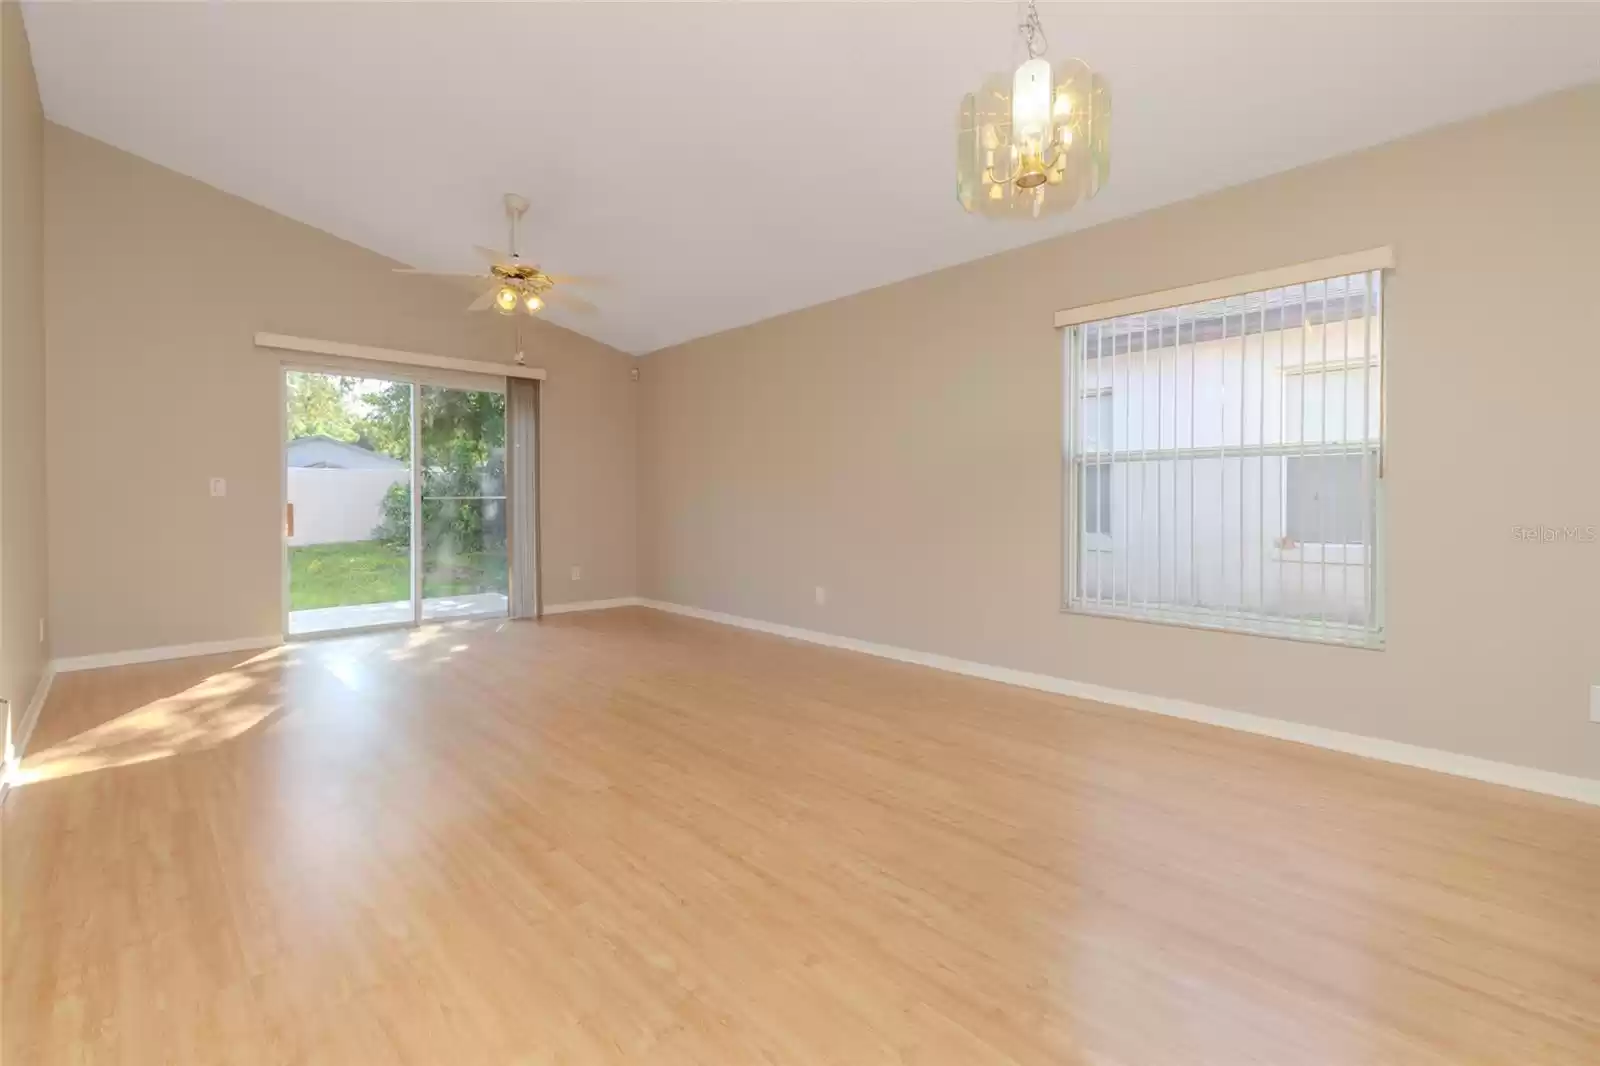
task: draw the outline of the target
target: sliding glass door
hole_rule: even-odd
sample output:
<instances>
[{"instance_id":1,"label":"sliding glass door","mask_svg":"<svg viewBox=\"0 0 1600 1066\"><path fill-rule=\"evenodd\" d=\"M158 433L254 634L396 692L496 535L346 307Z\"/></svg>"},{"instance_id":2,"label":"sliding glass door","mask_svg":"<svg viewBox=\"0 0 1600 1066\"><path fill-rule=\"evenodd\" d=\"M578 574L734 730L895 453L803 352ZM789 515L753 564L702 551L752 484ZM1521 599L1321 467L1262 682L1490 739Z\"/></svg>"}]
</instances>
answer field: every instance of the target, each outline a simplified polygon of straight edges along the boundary
<instances>
[{"instance_id":1,"label":"sliding glass door","mask_svg":"<svg viewBox=\"0 0 1600 1066\"><path fill-rule=\"evenodd\" d=\"M508 501L505 392L454 388L412 381L348 376L310 370L287 370L285 459L286 631L295 636L463 617L504 616L508 613Z\"/></svg>"},{"instance_id":2,"label":"sliding glass door","mask_svg":"<svg viewBox=\"0 0 1600 1066\"><path fill-rule=\"evenodd\" d=\"M506 488L506 394L425 386L420 389L421 498L422 528L420 559L423 619L506 614L508 606L508 564Z\"/></svg>"},{"instance_id":3,"label":"sliding glass door","mask_svg":"<svg viewBox=\"0 0 1600 1066\"><path fill-rule=\"evenodd\" d=\"M285 513L288 612L287 631L295 635L410 622L415 617L409 513L413 477L411 420L413 386L406 382L293 370L286 372Z\"/></svg>"}]
</instances>

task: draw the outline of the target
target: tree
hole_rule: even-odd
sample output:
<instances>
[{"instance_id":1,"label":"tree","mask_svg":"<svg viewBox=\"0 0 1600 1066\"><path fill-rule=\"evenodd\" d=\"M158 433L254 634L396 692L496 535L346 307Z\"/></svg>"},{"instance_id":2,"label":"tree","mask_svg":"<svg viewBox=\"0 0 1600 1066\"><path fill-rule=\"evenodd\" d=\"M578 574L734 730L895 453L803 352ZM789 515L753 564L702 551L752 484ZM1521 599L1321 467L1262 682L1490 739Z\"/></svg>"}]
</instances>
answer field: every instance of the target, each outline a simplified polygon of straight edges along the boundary
<instances>
[{"instance_id":1,"label":"tree","mask_svg":"<svg viewBox=\"0 0 1600 1066\"><path fill-rule=\"evenodd\" d=\"M410 439L409 414L411 385L403 383L381 383L368 379L316 373L289 372L288 377L288 439L317 435L352 443L406 462L410 460Z\"/></svg>"},{"instance_id":2,"label":"tree","mask_svg":"<svg viewBox=\"0 0 1600 1066\"><path fill-rule=\"evenodd\" d=\"M505 396L498 393L422 387L419 418L423 460L422 481L424 542L432 550L447 548L462 553L503 550L506 535L504 501L479 499L505 495ZM403 484L392 487L384 499L384 519L374 531L374 537L398 548L411 543L411 487ZM410 428L409 386L400 386L406 394L388 392L372 398L372 423L388 436Z\"/></svg>"},{"instance_id":3,"label":"tree","mask_svg":"<svg viewBox=\"0 0 1600 1066\"><path fill-rule=\"evenodd\" d=\"M501 393L423 386L420 390L420 426L423 454L429 467L467 472L481 467L489 460L491 449L502 445L505 438L505 401ZM366 411L354 425L364 446L409 461L411 385L396 383L361 396Z\"/></svg>"},{"instance_id":4,"label":"tree","mask_svg":"<svg viewBox=\"0 0 1600 1066\"><path fill-rule=\"evenodd\" d=\"M411 457L410 426L411 384L394 382L363 395L364 413L357 427L362 445L371 449L409 463Z\"/></svg>"},{"instance_id":5,"label":"tree","mask_svg":"<svg viewBox=\"0 0 1600 1066\"><path fill-rule=\"evenodd\" d=\"M321 435L337 440L355 442L359 435L349 399L353 390L353 380L319 373L290 372L287 376L288 398L288 436L291 440L303 437Z\"/></svg>"}]
</instances>

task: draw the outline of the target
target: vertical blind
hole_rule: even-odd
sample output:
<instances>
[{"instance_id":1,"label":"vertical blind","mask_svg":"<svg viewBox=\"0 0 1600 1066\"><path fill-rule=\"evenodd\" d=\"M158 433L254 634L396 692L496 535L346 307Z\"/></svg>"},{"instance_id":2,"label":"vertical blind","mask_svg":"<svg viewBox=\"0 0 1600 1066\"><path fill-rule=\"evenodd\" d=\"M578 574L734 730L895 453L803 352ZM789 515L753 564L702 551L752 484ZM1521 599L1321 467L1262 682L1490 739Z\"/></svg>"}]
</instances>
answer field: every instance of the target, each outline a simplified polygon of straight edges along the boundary
<instances>
[{"instance_id":1,"label":"vertical blind","mask_svg":"<svg viewBox=\"0 0 1600 1066\"><path fill-rule=\"evenodd\" d=\"M1372 270L1072 325L1066 335L1066 605L1069 610L1364 645L1382 644L1382 506L1384 409L1381 270Z\"/></svg>"},{"instance_id":2,"label":"vertical blind","mask_svg":"<svg viewBox=\"0 0 1600 1066\"><path fill-rule=\"evenodd\" d=\"M533 618L539 615L538 523L538 381L508 377L506 410L508 455L509 521L509 613L511 618Z\"/></svg>"}]
</instances>

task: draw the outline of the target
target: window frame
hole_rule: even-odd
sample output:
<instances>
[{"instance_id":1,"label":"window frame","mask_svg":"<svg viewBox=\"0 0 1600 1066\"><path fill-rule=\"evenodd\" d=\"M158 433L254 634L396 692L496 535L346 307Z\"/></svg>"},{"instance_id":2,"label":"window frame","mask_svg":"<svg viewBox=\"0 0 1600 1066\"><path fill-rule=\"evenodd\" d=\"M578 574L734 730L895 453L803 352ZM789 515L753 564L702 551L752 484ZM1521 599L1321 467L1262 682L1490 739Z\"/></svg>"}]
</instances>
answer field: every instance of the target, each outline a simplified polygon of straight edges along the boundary
<instances>
[{"instance_id":1,"label":"window frame","mask_svg":"<svg viewBox=\"0 0 1600 1066\"><path fill-rule=\"evenodd\" d=\"M1063 343L1062 534L1061 611L1069 615L1106 617L1377 650L1386 646L1387 539L1386 535L1388 439L1387 307L1393 252L1386 248L1058 312L1055 320ZM1115 389L1083 384L1077 380L1079 335L1092 323L1322 282L1358 274L1377 275L1372 283L1377 309L1371 338L1372 350L1339 369L1377 368L1376 435L1345 443L1353 453L1373 455L1371 551L1364 545L1284 544L1287 530L1287 485L1279 488L1278 538L1272 544L1272 558L1287 562L1361 565L1368 576L1367 619L1360 623L1261 613L1190 604L1087 604L1082 594L1080 569L1084 551L1113 551L1114 536L1085 531L1079 470L1091 463L1110 475L1118 461L1081 463L1076 446L1086 397ZM1302 363L1298 368L1279 367L1280 374L1322 371L1327 367ZM1287 481L1287 462L1279 463L1279 477ZM1091 456L1099 456L1106 445L1098 444Z\"/></svg>"}]
</instances>

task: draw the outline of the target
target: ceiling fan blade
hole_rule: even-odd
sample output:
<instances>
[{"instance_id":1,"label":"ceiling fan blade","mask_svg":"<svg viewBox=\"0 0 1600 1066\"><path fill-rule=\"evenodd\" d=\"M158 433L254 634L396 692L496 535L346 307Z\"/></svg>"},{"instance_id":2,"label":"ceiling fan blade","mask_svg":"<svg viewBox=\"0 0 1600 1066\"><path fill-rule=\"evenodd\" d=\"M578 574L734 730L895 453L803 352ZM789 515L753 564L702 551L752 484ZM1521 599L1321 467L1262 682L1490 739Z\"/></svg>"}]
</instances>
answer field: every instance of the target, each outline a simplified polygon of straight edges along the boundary
<instances>
[{"instance_id":1,"label":"ceiling fan blade","mask_svg":"<svg viewBox=\"0 0 1600 1066\"><path fill-rule=\"evenodd\" d=\"M594 287L607 287L614 283L613 277L602 275L585 275L549 274L548 276L555 285L574 285Z\"/></svg>"},{"instance_id":2,"label":"ceiling fan blade","mask_svg":"<svg viewBox=\"0 0 1600 1066\"><path fill-rule=\"evenodd\" d=\"M493 302L499 289L492 287L484 292L468 306L467 310L471 312L481 311L489 309Z\"/></svg>"},{"instance_id":3,"label":"ceiling fan blade","mask_svg":"<svg viewBox=\"0 0 1600 1066\"><path fill-rule=\"evenodd\" d=\"M590 301L575 294L558 290L551 290L544 295L544 299L547 304L555 309L574 312L580 314L595 314L598 310L597 306Z\"/></svg>"},{"instance_id":4,"label":"ceiling fan blade","mask_svg":"<svg viewBox=\"0 0 1600 1066\"><path fill-rule=\"evenodd\" d=\"M474 251L493 265L513 262L513 257L510 252L498 250L479 245L474 245Z\"/></svg>"}]
</instances>

